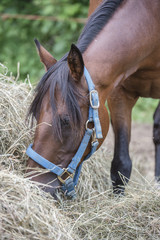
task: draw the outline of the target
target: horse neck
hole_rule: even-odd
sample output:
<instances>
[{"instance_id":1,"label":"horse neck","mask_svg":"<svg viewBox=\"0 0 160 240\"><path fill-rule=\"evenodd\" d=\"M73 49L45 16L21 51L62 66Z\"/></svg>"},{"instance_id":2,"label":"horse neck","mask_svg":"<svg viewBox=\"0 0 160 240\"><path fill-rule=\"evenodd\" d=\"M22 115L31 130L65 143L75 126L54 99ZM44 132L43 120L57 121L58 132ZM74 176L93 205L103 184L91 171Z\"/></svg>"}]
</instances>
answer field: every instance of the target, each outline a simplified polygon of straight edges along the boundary
<instances>
[{"instance_id":1,"label":"horse neck","mask_svg":"<svg viewBox=\"0 0 160 240\"><path fill-rule=\"evenodd\" d=\"M157 20L152 11L148 11L151 6L153 10L154 1L144 0L138 1L140 0L129 0L124 2L124 4L119 8L117 10L109 21L104 27L103 29L97 36L90 44L87 49L83 54L84 62L90 73L96 86L103 86L104 90L113 84L118 84L123 78L132 74L137 71L143 59L153 51L153 47L155 46L153 37L149 37L157 34ZM160 9L160 5L158 3L159 9L155 10L154 14L157 14Z\"/></svg>"}]
</instances>

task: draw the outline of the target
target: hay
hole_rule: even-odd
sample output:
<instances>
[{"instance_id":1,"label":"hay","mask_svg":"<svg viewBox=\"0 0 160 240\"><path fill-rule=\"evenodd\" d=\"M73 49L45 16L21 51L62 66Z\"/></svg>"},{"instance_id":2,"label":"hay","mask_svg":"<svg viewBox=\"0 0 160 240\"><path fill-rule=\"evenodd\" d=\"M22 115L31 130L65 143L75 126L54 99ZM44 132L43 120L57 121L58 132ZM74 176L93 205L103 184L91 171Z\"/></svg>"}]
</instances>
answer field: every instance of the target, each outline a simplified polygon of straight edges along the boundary
<instances>
[{"instance_id":1,"label":"hay","mask_svg":"<svg viewBox=\"0 0 160 240\"><path fill-rule=\"evenodd\" d=\"M138 170L134 169L133 178L126 190L126 196L122 198L116 198L112 195L112 191L109 176L111 153L103 146L92 158L89 162L84 164L78 188L77 189L78 196L76 201L71 201L65 200L60 196L59 202L55 202L50 195L45 193L27 179L23 178L26 161L25 151L32 138L30 131L25 125L25 120L26 110L31 98L32 88L30 84L26 83L15 82L12 76L8 76L5 69L1 64L0 84L0 187L0 239L15 240L19 240L38 239L42 240L55 239L93 240L102 239L117 240L122 239L131 240L139 239L143 240L160 239L160 195L159 190L155 188L153 183L146 180L139 174Z\"/></svg>"},{"instance_id":2,"label":"hay","mask_svg":"<svg viewBox=\"0 0 160 240\"><path fill-rule=\"evenodd\" d=\"M68 231L71 227L70 222L65 215L65 213L62 214L61 210L56 207L53 199L46 196L40 191L40 189L25 179L16 175L3 171L2 171L0 175L0 213L1 217L0 224L0 233L1 239L38 239L73 239L71 235Z\"/></svg>"},{"instance_id":3,"label":"hay","mask_svg":"<svg viewBox=\"0 0 160 240\"><path fill-rule=\"evenodd\" d=\"M28 79L24 82L18 83L12 75L8 76L8 69L0 63L0 143L1 169L4 165L5 168L14 169L16 168L17 159L23 159L25 153L26 147L26 143L28 145L31 140L30 130L26 128L25 121L26 111L31 97L32 87ZM28 84L26 83L28 80Z\"/></svg>"}]
</instances>

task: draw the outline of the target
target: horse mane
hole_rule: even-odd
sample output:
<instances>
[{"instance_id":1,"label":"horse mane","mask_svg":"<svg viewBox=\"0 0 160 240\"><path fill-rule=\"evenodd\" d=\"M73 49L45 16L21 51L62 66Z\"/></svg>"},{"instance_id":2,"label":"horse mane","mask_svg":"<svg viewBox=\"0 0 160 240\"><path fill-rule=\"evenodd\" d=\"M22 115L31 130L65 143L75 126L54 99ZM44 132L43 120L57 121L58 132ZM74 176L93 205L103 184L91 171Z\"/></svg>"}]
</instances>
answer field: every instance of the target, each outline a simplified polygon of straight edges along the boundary
<instances>
[{"instance_id":1,"label":"horse mane","mask_svg":"<svg viewBox=\"0 0 160 240\"><path fill-rule=\"evenodd\" d=\"M87 23L83 29L83 30L78 40L78 41L77 45L82 53L87 49L90 44L100 32L106 24L111 19L113 15L124 0L104 0L97 8L94 12L89 18Z\"/></svg>"},{"instance_id":2,"label":"horse mane","mask_svg":"<svg viewBox=\"0 0 160 240\"><path fill-rule=\"evenodd\" d=\"M47 72L44 75L38 84L35 90L36 94L30 106L29 111L27 116L29 117L31 115L33 123L33 118L36 118L38 120L40 114L42 102L43 99L48 90L50 91L50 101L52 109L53 117L53 129L56 133L60 140L62 140L61 127L61 121L60 117L57 113L57 104L55 95L57 88L60 89L62 98L67 107L70 124L74 130L76 128L81 129L82 124L82 120L81 111L78 103L78 99L80 98L85 101L81 94L76 87L74 82L71 78L69 73L69 69L67 63L67 59L68 53L66 53L62 59L58 61L55 65L51 66ZM77 45L82 53L86 50L89 45L93 40L99 33L103 28L112 16L123 1L124 0L110 0L106 1L103 1L92 15L91 15L80 36Z\"/></svg>"}]
</instances>

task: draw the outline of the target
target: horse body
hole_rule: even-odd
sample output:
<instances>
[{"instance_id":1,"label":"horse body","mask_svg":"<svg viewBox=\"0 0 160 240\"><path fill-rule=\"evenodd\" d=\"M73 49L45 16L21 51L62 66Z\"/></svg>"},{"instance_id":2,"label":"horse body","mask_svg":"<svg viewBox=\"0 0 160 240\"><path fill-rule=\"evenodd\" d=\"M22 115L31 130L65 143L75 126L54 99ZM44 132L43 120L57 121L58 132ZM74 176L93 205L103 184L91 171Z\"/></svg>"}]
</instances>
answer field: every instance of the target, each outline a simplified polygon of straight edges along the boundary
<instances>
[{"instance_id":1,"label":"horse body","mask_svg":"<svg viewBox=\"0 0 160 240\"><path fill-rule=\"evenodd\" d=\"M107 96L109 107L111 114L112 123L115 135L115 147L111 170L111 176L115 190L120 184L122 187L123 183L121 177L119 176L119 172L129 179L131 171L131 160L129 154L129 148L131 125L131 112L134 105L138 99L138 97L145 97L160 98L160 58L159 60L160 48L159 46L160 40L159 32L160 28L160 16L159 18L160 4L158 1L125 1L114 15L109 23L105 26L103 30L91 44L92 50L90 48L85 52L90 51L98 58L93 60L97 63L99 58L103 61L98 64L102 67L96 67L96 71L103 68L103 74L98 81L101 82L103 78L103 86L113 85L112 90L103 95ZM90 66L94 63L90 63L89 70ZM86 62L90 61L88 58ZM104 72L106 75L104 78Z\"/></svg>"},{"instance_id":2,"label":"horse body","mask_svg":"<svg viewBox=\"0 0 160 240\"><path fill-rule=\"evenodd\" d=\"M109 116L105 108L105 102L107 97L110 110L113 127L115 134L115 151L111 169L111 176L115 191L123 191L123 182L119 175L119 172L129 179L131 171L131 162L128 148L130 139L131 117L131 111L139 96L146 97L160 98L160 62L159 58L160 48L160 18L159 14L160 10L160 2L156 0L152 1L148 0L123 0L117 1L104 1L96 10L89 20L81 35L77 44L80 52L71 48L68 57L64 57L64 61L62 61L62 65L68 63L69 73L69 81L73 82L74 87L80 90L83 97L87 96L88 90L85 79L83 75L83 62L89 71L100 97L100 104L99 113L103 134L103 138L100 142L100 147L108 131ZM77 150L83 136L88 113L88 107L78 96L77 98L82 117L81 132L77 137L75 131L72 131L70 127L64 130L63 137L63 141L60 141L55 134L51 133L52 113L52 99L49 90L45 92L43 100L41 102L40 111L38 119L38 123L47 122L47 125L42 125L37 128L35 136L33 148L40 154L52 162L66 167ZM55 113L58 115L67 115L67 108L60 89L55 88L56 101L57 108ZM58 64L51 60L48 64L47 59L50 59L48 53L39 46L39 53L42 61L48 70L54 64ZM34 180L46 183L57 178L50 173L47 173L34 178ZM114 6L109 18L104 22L103 17L106 11L110 11L111 6ZM101 27L97 33L94 33L95 29L93 26L98 20ZM34 167L38 165L31 159L29 161L29 167ZM52 75L51 73L44 81L45 85L48 80ZM91 146L88 146L84 156L89 152ZM59 185L57 179L52 186ZM91 38L89 43L86 39ZM90 33L94 36L89 36Z\"/></svg>"}]
</instances>

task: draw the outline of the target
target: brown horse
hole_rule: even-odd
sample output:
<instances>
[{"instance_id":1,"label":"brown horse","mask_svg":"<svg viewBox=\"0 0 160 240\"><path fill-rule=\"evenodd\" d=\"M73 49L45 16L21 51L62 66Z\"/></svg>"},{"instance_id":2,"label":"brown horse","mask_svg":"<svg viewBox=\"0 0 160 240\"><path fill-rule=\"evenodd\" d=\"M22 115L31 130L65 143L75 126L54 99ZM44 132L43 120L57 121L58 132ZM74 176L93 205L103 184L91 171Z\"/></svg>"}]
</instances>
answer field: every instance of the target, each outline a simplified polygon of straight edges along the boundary
<instances>
[{"instance_id":1,"label":"brown horse","mask_svg":"<svg viewBox=\"0 0 160 240\"><path fill-rule=\"evenodd\" d=\"M157 0L109 0L103 2L90 17L79 38L77 46L72 45L70 50L58 63L37 41L37 45L40 57L46 68L47 72L43 77L37 88L37 93L30 107L30 112L37 120L38 125L35 134L33 150L50 162L60 166L66 168L77 151L84 135L88 114L89 103L88 88L84 74L84 65L86 66L93 80L95 87L99 94L100 107L99 108L99 117L102 129L103 138L99 140L99 148L108 132L109 120L108 113L105 107L105 101L108 100L115 137L115 153L111 168L111 177L113 184L114 192L123 192L124 188L124 183L121 178L119 173L125 176L127 182L130 177L131 169L131 162L128 148L130 139L131 119L131 111L134 105L140 96L145 97L160 98L160 62L159 58L160 50L160 2ZM49 183L51 187L46 189L52 194L55 188L60 186L61 182L57 176L51 172L47 172L38 176L33 176L33 180L47 184ZM30 158L28 162L28 167L33 168L41 166ZM90 151L91 147L90 141L81 161L82 161Z\"/></svg>"}]
</instances>

